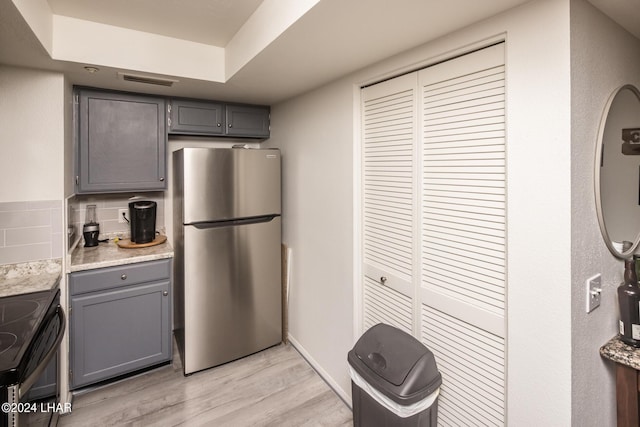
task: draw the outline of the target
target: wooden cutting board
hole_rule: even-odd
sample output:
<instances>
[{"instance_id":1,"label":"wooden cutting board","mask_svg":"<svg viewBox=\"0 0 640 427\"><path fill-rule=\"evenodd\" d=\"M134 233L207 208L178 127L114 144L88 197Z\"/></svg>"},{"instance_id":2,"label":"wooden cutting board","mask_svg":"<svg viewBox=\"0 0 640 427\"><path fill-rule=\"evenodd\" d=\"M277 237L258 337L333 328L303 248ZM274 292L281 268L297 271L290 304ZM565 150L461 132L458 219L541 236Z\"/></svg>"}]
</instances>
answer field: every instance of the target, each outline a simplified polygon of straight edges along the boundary
<instances>
[{"instance_id":1,"label":"wooden cutting board","mask_svg":"<svg viewBox=\"0 0 640 427\"><path fill-rule=\"evenodd\" d=\"M164 243L167 239L167 235L158 235L153 241L146 243L142 243L140 244L132 242L130 239L124 239L118 240L117 245L122 248L129 249L135 249L148 247L158 245Z\"/></svg>"}]
</instances>

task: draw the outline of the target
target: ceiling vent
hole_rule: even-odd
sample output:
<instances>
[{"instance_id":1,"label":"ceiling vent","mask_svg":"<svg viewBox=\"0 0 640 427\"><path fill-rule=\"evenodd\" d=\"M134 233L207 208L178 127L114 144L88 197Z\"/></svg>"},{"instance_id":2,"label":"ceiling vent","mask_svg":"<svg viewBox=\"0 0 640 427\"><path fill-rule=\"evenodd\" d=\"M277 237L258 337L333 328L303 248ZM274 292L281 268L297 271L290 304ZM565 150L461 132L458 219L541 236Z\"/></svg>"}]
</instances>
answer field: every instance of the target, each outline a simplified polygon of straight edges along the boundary
<instances>
[{"instance_id":1,"label":"ceiling vent","mask_svg":"<svg viewBox=\"0 0 640 427\"><path fill-rule=\"evenodd\" d=\"M125 81L147 84L155 85L160 86L171 87L173 84L178 82L178 80L167 79L127 73L118 72L118 76Z\"/></svg>"}]
</instances>

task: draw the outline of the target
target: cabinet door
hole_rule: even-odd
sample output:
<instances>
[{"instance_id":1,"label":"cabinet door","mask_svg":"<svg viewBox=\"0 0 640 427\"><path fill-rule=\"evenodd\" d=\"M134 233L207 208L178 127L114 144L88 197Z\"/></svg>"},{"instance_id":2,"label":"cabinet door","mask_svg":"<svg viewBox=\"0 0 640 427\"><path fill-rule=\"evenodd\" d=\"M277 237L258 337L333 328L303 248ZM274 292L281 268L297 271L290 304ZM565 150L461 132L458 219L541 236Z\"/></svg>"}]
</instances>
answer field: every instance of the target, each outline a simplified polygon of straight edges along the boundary
<instances>
[{"instance_id":1,"label":"cabinet door","mask_svg":"<svg viewBox=\"0 0 640 427\"><path fill-rule=\"evenodd\" d=\"M507 244L506 165L505 75L504 44L498 44L419 71L421 138L422 181L420 214L422 229L419 235L421 251L421 271L419 280L420 340L433 350L443 377L442 396L447 396L438 407L438 416L444 419L473 420L475 425L506 425L506 298Z\"/></svg>"},{"instance_id":2,"label":"cabinet door","mask_svg":"<svg viewBox=\"0 0 640 427\"><path fill-rule=\"evenodd\" d=\"M221 103L193 101L189 100L179 100L173 99L169 105L169 112L170 118L169 133L175 134L214 135L222 135L224 131L223 116L223 106Z\"/></svg>"},{"instance_id":3,"label":"cabinet door","mask_svg":"<svg viewBox=\"0 0 640 427\"><path fill-rule=\"evenodd\" d=\"M230 104L226 106L226 135L231 136L268 138L270 134L270 108L267 106L258 106L236 105Z\"/></svg>"},{"instance_id":4,"label":"cabinet door","mask_svg":"<svg viewBox=\"0 0 640 427\"><path fill-rule=\"evenodd\" d=\"M149 190L162 190L166 188L165 176L166 148L165 103L163 98L117 93L86 90L80 90L78 118L79 127L77 192L82 193L92 193Z\"/></svg>"},{"instance_id":5,"label":"cabinet door","mask_svg":"<svg viewBox=\"0 0 640 427\"><path fill-rule=\"evenodd\" d=\"M415 74L407 74L363 89L363 202L363 247L364 251L363 324L365 330L379 322L390 324L412 334L415 317L413 280L416 275L415 248L417 221L414 192L417 187L416 168L414 162L416 155L416 120L417 78Z\"/></svg>"},{"instance_id":6,"label":"cabinet door","mask_svg":"<svg viewBox=\"0 0 640 427\"><path fill-rule=\"evenodd\" d=\"M169 280L142 285L115 289L104 292L97 292L72 297L71 331L71 381L73 389L170 360L171 356L170 306L169 289Z\"/></svg>"}]
</instances>

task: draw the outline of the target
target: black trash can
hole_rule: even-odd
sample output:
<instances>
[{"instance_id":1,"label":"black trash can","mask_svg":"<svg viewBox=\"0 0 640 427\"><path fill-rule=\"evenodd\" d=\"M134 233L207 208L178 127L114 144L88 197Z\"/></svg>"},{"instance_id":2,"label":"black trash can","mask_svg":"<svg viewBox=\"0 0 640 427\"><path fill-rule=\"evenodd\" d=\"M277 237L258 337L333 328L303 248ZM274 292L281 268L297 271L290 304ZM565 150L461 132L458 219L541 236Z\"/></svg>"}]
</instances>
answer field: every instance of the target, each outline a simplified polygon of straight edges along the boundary
<instances>
[{"instance_id":1,"label":"black trash can","mask_svg":"<svg viewBox=\"0 0 640 427\"><path fill-rule=\"evenodd\" d=\"M381 426L437 426L437 401L442 380L432 352L412 336L394 327L381 323L372 327L362 335L348 355L352 385L352 394L354 426L376 427Z\"/></svg>"}]
</instances>

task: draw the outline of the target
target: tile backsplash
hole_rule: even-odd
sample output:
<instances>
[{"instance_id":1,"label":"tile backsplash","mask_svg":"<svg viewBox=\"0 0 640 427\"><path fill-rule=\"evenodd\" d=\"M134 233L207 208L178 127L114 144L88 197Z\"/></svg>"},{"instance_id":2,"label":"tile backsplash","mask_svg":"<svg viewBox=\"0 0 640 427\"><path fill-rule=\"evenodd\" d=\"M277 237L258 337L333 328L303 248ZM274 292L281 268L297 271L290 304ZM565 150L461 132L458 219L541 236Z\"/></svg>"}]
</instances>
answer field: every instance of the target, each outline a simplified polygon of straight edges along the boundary
<instances>
[{"instance_id":1,"label":"tile backsplash","mask_svg":"<svg viewBox=\"0 0 640 427\"><path fill-rule=\"evenodd\" d=\"M0 203L0 265L13 264L42 260L61 258L63 246L63 221L62 212L63 200L50 200L48 201L7 202Z\"/></svg>"},{"instance_id":2,"label":"tile backsplash","mask_svg":"<svg viewBox=\"0 0 640 427\"><path fill-rule=\"evenodd\" d=\"M0 202L0 265L16 264L36 261L62 258L65 245L63 209L64 200L47 200L46 201ZM68 206L69 235L68 248L73 246L77 242L82 242L82 227L85 221L86 205L96 204L97 220L100 226L100 239L117 236L130 237L130 224L118 222L118 209L127 209L131 198L135 197L145 200L151 200L157 202L156 225L157 230L164 230L164 192L159 192L136 194L131 193L96 195L78 195L70 197L67 202Z\"/></svg>"}]
</instances>

